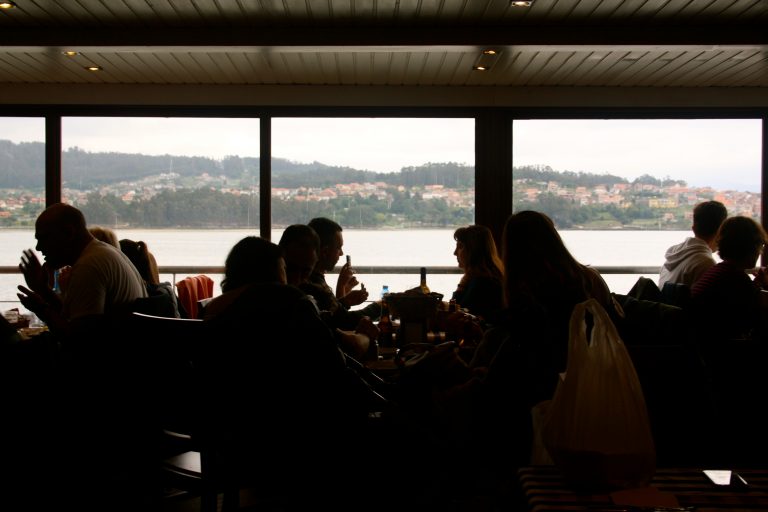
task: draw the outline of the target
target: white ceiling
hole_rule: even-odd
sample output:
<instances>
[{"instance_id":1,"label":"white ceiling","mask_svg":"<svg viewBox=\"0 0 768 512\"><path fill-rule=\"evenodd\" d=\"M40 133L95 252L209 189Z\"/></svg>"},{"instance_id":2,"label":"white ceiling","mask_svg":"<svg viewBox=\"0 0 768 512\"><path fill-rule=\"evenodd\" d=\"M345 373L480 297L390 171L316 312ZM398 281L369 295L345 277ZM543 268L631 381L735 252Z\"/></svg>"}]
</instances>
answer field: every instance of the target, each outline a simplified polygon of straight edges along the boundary
<instances>
[{"instance_id":1,"label":"white ceiling","mask_svg":"<svg viewBox=\"0 0 768 512\"><path fill-rule=\"evenodd\" d=\"M504 0L16 0L17 8L0 12L0 84L127 84L407 86L552 87L768 87L768 3L764 0L536 0L530 8L514 8ZM473 71L478 62L490 66L488 72ZM102 66L99 72L86 71L86 64ZM486 49L496 50L496 58L482 55ZM75 57L64 56L64 50L78 51Z\"/></svg>"}]
</instances>

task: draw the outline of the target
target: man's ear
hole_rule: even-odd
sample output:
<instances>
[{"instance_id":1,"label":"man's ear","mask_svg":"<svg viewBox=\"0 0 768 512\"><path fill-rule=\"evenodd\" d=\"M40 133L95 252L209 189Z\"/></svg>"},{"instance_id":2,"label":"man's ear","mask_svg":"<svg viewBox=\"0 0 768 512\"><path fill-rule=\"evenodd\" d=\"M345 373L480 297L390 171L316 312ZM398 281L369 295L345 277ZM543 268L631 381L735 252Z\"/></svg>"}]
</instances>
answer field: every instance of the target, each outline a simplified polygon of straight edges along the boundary
<instances>
[{"instance_id":1,"label":"man's ear","mask_svg":"<svg viewBox=\"0 0 768 512\"><path fill-rule=\"evenodd\" d=\"M74 240L76 231L76 229L72 226L65 225L60 228L62 232L63 237L67 240L70 241Z\"/></svg>"}]
</instances>

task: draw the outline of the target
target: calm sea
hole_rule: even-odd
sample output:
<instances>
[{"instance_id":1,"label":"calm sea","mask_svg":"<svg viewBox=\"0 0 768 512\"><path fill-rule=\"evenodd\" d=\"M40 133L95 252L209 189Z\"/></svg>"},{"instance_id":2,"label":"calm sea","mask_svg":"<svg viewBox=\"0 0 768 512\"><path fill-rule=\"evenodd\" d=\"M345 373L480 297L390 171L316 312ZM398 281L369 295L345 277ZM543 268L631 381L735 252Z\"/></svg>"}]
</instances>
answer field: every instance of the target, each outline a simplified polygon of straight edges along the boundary
<instances>
[{"instance_id":1,"label":"calm sea","mask_svg":"<svg viewBox=\"0 0 768 512\"><path fill-rule=\"evenodd\" d=\"M353 267L380 266L455 266L453 230L359 230L347 229L343 232L345 253L351 255ZM659 266L663 262L665 249L691 235L689 231L562 231L561 235L569 249L580 262L596 266ZM223 266L228 251L242 237L259 234L254 230L127 230L117 230L118 237L145 241L160 265L187 266ZM17 266L22 249L35 247L33 231L19 230L0 230L0 266ZM419 275L390 275L360 274L359 279L371 293L371 298L377 298L383 285L388 285L390 291L396 292L418 285ZM7 301L16 301L16 285L22 283L20 275L0 275L0 306L4 309L18 306ZM460 276L456 274L430 274L427 281L431 289L449 296L455 288ZM638 275L604 275L612 291L625 294L637 280ZM277 243L283 230L273 230L271 239ZM220 276L213 276L217 283L215 292L219 294L218 281ZM164 274L163 279L170 281L174 276ZM646 277L658 279L657 273ZM335 284L335 278L331 276L330 282Z\"/></svg>"}]
</instances>

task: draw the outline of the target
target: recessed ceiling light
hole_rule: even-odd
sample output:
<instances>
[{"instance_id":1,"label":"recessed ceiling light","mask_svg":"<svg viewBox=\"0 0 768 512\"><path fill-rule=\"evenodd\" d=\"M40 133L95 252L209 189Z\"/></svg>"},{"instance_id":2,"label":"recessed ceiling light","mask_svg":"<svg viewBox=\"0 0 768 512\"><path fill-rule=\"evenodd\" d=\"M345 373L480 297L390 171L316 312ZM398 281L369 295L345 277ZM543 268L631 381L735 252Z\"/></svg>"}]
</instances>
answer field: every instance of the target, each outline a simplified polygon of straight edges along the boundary
<instances>
[{"instance_id":1,"label":"recessed ceiling light","mask_svg":"<svg viewBox=\"0 0 768 512\"><path fill-rule=\"evenodd\" d=\"M100 71L103 69L101 66L96 65L92 65L90 66L86 66L85 69L86 69L93 72Z\"/></svg>"},{"instance_id":2,"label":"recessed ceiling light","mask_svg":"<svg viewBox=\"0 0 768 512\"><path fill-rule=\"evenodd\" d=\"M14 2L10 1L1 1L0 4L0 9L10 9L16 7L16 5Z\"/></svg>"},{"instance_id":3,"label":"recessed ceiling light","mask_svg":"<svg viewBox=\"0 0 768 512\"><path fill-rule=\"evenodd\" d=\"M533 0L522 1L516 0L512 0L510 3L511 6L516 7L529 7L533 4Z\"/></svg>"},{"instance_id":4,"label":"recessed ceiling light","mask_svg":"<svg viewBox=\"0 0 768 512\"><path fill-rule=\"evenodd\" d=\"M483 54L488 55L495 55L498 53L494 50L490 49L483 51Z\"/></svg>"},{"instance_id":5,"label":"recessed ceiling light","mask_svg":"<svg viewBox=\"0 0 768 512\"><path fill-rule=\"evenodd\" d=\"M62 54L70 57L78 55L78 52L76 51L63 51Z\"/></svg>"},{"instance_id":6,"label":"recessed ceiling light","mask_svg":"<svg viewBox=\"0 0 768 512\"><path fill-rule=\"evenodd\" d=\"M478 71L487 71L489 68L487 66L479 65L475 65L477 66L473 66L473 70Z\"/></svg>"}]
</instances>

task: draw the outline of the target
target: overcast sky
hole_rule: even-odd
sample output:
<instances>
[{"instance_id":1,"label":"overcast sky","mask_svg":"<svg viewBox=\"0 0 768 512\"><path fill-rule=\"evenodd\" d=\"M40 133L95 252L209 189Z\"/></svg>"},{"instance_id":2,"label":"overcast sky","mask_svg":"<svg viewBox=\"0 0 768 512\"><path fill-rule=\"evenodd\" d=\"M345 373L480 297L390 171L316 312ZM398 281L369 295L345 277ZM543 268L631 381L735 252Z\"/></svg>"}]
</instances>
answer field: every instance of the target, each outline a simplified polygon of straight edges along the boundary
<instances>
[{"instance_id":1,"label":"overcast sky","mask_svg":"<svg viewBox=\"0 0 768 512\"><path fill-rule=\"evenodd\" d=\"M664 120L544 121L519 121L515 123L514 165L548 165L555 170L614 174L631 180L643 174L684 180L693 186L712 186L716 188L759 191L761 124L760 120ZM381 172L391 172L429 162L455 162L474 165L473 121L465 119L284 119L273 120L273 156L301 162L319 162ZM65 118L63 122L64 147L77 146L88 151L111 151L135 153L205 156L219 159L229 155L258 156L259 124L258 119ZM9 139L15 142L43 140L43 123L42 119L0 118L0 139Z\"/></svg>"}]
</instances>

